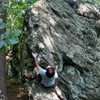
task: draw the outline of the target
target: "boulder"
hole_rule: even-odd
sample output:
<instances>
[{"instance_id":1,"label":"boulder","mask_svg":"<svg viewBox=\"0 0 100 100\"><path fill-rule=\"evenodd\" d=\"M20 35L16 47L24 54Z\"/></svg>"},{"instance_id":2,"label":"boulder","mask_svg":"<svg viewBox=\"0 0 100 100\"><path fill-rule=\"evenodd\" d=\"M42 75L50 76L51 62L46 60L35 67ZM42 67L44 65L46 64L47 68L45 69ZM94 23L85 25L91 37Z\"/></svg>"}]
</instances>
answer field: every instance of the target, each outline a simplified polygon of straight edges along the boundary
<instances>
[{"instance_id":1,"label":"boulder","mask_svg":"<svg viewBox=\"0 0 100 100\"><path fill-rule=\"evenodd\" d=\"M49 64L53 66L53 67L58 66L58 71L59 77L57 81L57 85L61 90L63 94L64 98L64 100L100 100L100 48L100 41L99 43L100 35L100 23L98 22L98 18L90 18L76 12L76 10L71 7L68 3L63 0L39 0L36 2L28 8L25 14L23 29L23 38L24 42L23 49L23 76L28 74L32 74L33 72L33 68L35 67L35 63L33 58L32 56L32 52L34 52L38 54L38 60L41 67L45 68ZM25 80L25 83L26 89L29 93L30 98L34 99L35 100L59 100L55 93L50 89L46 89L40 85L40 84L33 80L34 81Z\"/></svg>"},{"instance_id":2,"label":"boulder","mask_svg":"<svg viewBox=\"0 0 100 100\"><path fill-rule=\"evenodd\" d=\"M83 2L80 0L63 0L66 2L73 8L74 8L75 11L79 14L86 17L94 19L100 19L100 14L99 9L97 5L87 1L88 2Z\"/></svg>"}]
</instances>

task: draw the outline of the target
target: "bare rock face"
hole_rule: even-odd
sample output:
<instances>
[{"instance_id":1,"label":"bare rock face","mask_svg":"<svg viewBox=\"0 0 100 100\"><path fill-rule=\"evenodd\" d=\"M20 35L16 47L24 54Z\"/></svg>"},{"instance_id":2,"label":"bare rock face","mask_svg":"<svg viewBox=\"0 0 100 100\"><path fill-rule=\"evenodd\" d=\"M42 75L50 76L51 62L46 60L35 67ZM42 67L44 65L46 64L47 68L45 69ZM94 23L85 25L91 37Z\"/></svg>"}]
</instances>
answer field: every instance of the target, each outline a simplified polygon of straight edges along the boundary
<instances>
[{"instance_id":1,"label":"bare rock face","mask_svg":"<svg viewBox=\"0 0 100 100\"><path fill-rule=\"evenodd\" d=\"M100 14L99 9L96 5L91 3L92 2L85 3L87 2L83 2L80 0L63 0L66 2L73 8L74 8L75 12L76 12L81 15L89 18L96 19L100 19Z\"/></svg>"},{"instance_id":2,"label":"bare rock face","mask_svg":"<svg viewBox=\"0 0 100 100\"><path fill-rule=\"evenodd\" d=\"M75 12L75 11L68 3L63 0L39 0L30 7L27 10L25 14L24 26L23 29L24 40L23 61L24 65L23 69L23 73L25 74L32 73L33 67L35 67L34 59L32 57L31 53L34 52L38 53L38 58L40 66L44 68L49 64L53 66L53 67L58 66L58 70L59 78L57 84L61 90L64 96L65 100L100 100L100 44L99 40L100 36L100 20L90 19L79 14ZM45 89L33 80L30 86L29 82L30 83L28 80L25 84L26 84L26 88L29 92L30 97L35 99L33 100L59 100L53 91L49 92L47 94L48 89Z\"/></svg>"}]
</instances>

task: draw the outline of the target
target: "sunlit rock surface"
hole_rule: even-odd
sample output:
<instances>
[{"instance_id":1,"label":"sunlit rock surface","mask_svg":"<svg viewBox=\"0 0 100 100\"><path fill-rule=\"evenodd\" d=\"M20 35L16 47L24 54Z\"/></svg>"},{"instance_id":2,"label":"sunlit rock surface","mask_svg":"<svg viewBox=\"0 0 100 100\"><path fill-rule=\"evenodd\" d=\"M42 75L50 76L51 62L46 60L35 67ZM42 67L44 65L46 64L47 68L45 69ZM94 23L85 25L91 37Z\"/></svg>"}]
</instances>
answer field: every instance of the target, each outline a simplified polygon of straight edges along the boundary
<instances>
[{"instance_id":1,"label":"sunlit rock surface","mask_svg":"<svg viewBox=\"0 0 100 100\"><path fill-rule=\"evenodd\" d=\"M77 12L76 9L73 8L63 0L39 0L26 10L25 17L23 29L24 42L23 59L23 72L25 75L30 74L32 74L33 70L35 66L34 60L32 57L31 53L34 52L38 53L38 58L40 66L44 67L45 69L48 64L50 64L55 67L56 65L58 66L58 70L59 78L57 84L61 90L65 99L66 100L100 100L100 21L98 16L98 18L91 16L93 17L84 16L84 14ZM39 84L34 81L35 80L31 81L27 80L25 84L26 88L26 90L30 92L29 93L30 98L34 98L34 100L59 100L55 93L50 89L46 89ZM92 12L92 9L88 9L91 10ZM81 8L80 11L81 12Z\"/></svg>"}]
</instances>

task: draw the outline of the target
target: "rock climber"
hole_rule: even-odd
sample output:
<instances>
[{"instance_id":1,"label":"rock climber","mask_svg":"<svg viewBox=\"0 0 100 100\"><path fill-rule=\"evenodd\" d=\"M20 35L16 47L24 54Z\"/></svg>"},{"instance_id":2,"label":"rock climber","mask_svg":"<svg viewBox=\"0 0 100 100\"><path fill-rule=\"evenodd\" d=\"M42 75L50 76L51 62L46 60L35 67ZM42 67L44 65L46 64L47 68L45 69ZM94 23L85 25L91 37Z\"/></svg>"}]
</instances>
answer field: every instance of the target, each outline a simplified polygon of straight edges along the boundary
<instances>
[{"instance_id":1,"label":"rock climber","mask_svg":"<svg viewBox=\"0 0 100 100\"><path fill-rule=\"evenodd\" d=\"M57 95L60 100L64 100L64 99L60 90L56 84L56 78L58 78L57 70L57 66L55 70L51 65L50 67L50 65L46 67L48 68L44 69L41 67L39 65L37 58L37 54L33 53L32 54L35 60L36 66L34 69L33 73L33 77L38 77L40 74L41 78L41 82L40 83L46 87L52 87L55 91Z\"/></svg>"}]
</instances>

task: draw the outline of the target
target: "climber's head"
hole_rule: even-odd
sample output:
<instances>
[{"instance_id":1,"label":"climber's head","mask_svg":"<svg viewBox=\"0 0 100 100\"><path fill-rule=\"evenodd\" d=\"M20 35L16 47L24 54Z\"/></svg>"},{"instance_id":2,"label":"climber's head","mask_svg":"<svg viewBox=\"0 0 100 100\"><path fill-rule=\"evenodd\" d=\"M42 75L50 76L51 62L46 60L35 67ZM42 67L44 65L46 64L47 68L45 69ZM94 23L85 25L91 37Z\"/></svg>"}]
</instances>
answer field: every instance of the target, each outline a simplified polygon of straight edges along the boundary
<instances>
[{"instance_id":1,"label":"climber's head","mask_svg":"<svg viewBox=\"0 0 100 100\"><path fill-rule=\"evenodd\" d=\"M51 78L52 77L54 76L55 72L55 71L53 67L49 65L48 67L47 65L46 73L47 77Z\"/></svg>"}]
</instances>

